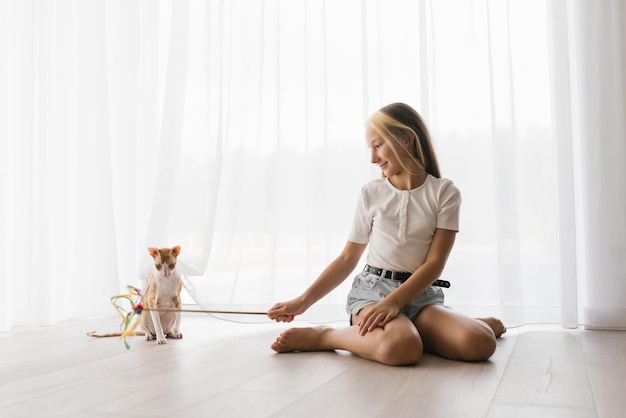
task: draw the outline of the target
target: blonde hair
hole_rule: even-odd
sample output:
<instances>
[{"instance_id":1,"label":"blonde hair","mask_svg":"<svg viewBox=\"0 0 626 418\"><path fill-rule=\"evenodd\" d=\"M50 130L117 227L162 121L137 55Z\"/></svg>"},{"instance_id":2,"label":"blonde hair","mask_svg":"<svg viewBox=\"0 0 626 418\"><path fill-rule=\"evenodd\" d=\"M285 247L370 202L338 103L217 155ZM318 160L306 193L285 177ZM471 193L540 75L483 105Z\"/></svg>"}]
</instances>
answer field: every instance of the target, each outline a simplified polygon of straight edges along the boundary
<instances>
[{"instance_id":1,"label":"blonde hair","mask_svg":"<svg viewBox=\"0 0 626 418\"><path fill-rule=\"evenodd\" d=\"M369 120L369 124L385 141L391 148L403 168L413 175L430 174L437 178L441 176L436 156L427 127L418 112L408 105L401 103L393 103L382 108L372 115ZM410 142L410 148L402 147L402 142Z\"/></svg>"}]
</instances>

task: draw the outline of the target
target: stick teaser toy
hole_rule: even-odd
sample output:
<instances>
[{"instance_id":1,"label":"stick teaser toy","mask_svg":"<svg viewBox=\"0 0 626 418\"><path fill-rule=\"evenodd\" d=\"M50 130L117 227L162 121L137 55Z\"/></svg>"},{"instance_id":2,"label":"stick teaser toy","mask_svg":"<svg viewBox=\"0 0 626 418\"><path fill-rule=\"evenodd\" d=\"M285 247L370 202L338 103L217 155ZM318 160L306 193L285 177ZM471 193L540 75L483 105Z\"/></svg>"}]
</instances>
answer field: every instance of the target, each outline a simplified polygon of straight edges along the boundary
<instances>
[{"instance_id":1,"label":"stick teaser toy","mask_svg":"<svg viewBox=\"0 0 626 418\"><path fill-rule=\"evenodd\" d=\"M123 341L126 349L130 349L130 346L126 340L128 336L144 335L144 332L134 332L142 321L146 312L154 311L163 312L177 312L196 313L219 314L252 315L266 315L266 312L254 311L207 310L193 309L161 308L155 308L149 309L144 307L143 301L144 295L140 289L131 285L127 285L128 293L111 297L111 302L122 319L120 326L120 333L108 334L100 334L95 331L87 333L88 336L100 338L105 337L119 336L119 339ZM124 308L122 304L128 304Z\"/></svg>"}]
</instances>

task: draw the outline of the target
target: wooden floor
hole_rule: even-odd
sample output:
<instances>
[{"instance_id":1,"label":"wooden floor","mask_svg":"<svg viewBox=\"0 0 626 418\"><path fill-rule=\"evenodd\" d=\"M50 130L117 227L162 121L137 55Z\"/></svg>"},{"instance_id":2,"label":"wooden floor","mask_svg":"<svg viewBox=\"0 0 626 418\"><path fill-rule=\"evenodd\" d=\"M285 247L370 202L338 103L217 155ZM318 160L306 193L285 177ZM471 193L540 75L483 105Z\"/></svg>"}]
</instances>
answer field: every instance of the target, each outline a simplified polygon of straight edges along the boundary
<instances>
[{"instance_id":1,"label":"wooden floor","mask_svg":"<svg viewBox=\"0 0 626 418\"><path fill-rule=\"evenodd\" d=\"M97 339L84 336L87 331L116 331L120 318L72 321L45 328L21 329L0 335L0 417L7 417L291 417L533 417L626 417L626 332L565 330L557 326L529 326L511 330L499 342L496 353L489 362L472 364L445 360L427 354L417 366L396 368L380 365L343 352L275 354L268 348L276 335L289 325L269 323L242 324L218 320L206 315L184 314L182 329L185 337L160 346L136 336L130 339L131 349L127 351L117 338Z\"/></svg>"}]
</instances>

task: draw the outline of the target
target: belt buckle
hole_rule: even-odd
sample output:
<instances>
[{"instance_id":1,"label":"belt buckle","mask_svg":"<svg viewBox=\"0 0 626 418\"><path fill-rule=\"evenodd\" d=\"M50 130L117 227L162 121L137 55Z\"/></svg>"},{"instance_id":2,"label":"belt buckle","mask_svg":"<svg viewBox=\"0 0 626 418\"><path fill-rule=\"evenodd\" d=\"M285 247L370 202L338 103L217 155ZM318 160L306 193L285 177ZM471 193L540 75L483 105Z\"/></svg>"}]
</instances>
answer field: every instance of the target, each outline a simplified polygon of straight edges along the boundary
<instances>
[{"instance_id":1,"label":"belt buckle","mask_svg":"<svg viewBox=\"0 0 626 418\"><path fill-rule=\"evenodd\" d=\"M369 265L366 265L364 269L364 271L368 273L377 274L377 269Z\"/></svg>"}]
</instances>

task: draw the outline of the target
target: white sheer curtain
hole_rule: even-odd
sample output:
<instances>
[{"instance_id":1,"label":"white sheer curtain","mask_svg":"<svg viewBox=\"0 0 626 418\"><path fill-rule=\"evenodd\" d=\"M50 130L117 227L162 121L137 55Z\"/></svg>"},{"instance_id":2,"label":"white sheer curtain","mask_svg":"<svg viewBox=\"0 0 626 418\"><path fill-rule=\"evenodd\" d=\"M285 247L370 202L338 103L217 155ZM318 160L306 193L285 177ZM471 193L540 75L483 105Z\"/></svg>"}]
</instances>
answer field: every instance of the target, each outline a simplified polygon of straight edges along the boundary
<instances>
[{"instance_id":1,"label":"white sheer curtain","mask_svg":"<svg viewBox=\"0 0 626 418\"><path fill-rule=\"evenodd\" d=\"M570 286L564 293L565 298L573 299L573 289L578 288L585 291L582 301L584 309L580 321L590 328L626 328L626 222L626 53L626 3L614 0L567 2L563 0L552 4L552 19L554 30L554 92L555 138L562 154L560 160L560 177L562 243L575 238L580 278L579 284L564 276L564 286ZM570 273L574 258L573 245L566 243L562 252L562 270ZM576 218L576 235L562 229L572 229L571 214ZM570 184L566 178L574 175L574 195L569 192ZM565 85L568 81L572 89L568 92ZM573 199L575 210L572 214L571 205ZM569 314L569 322L573 321L573 315ZM571 152L573 164L568 159Z\"/></svg>"},{"instance_id":2,"label":"white sheer curtain","mask_svg":"<svg viewBox=\"0 0 626 418\"><path fill-rule=\"evenodd\" d=\"M357 1L268 0L264 1L0 1L0 136L2 143L0 226L0 331L19 325L43 325L70 318L113 313L108 299L133 282L150 261L145 247L181 244L180 267L194 285L190 292L199 305L266 308L276 301L294 296L307 286L344 245L360 185L379 174L370 165L363 137L364 120L377 108L394 101L406 101L421 112L431 128L444 176L453 179L463 192L461 233L444 275L454 284L446 293L448 305L473 315L500 315L508 325L553 321L567 326L626 327L626 242L626 137L624 125L624 48L626 13L620 1L577 2L559 1ZM349 281L323 300L310 319L340 315Z\"/></svg>"}]
</instances>

